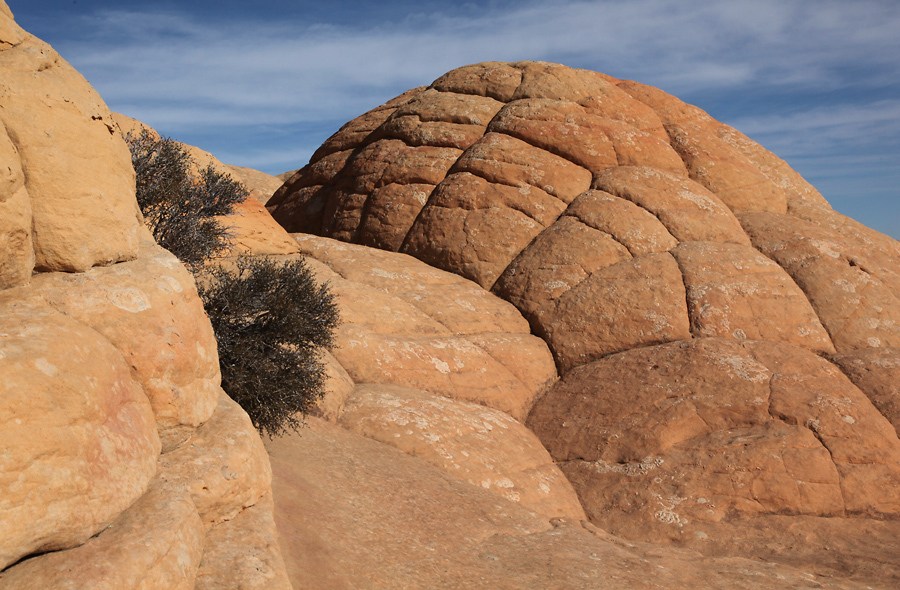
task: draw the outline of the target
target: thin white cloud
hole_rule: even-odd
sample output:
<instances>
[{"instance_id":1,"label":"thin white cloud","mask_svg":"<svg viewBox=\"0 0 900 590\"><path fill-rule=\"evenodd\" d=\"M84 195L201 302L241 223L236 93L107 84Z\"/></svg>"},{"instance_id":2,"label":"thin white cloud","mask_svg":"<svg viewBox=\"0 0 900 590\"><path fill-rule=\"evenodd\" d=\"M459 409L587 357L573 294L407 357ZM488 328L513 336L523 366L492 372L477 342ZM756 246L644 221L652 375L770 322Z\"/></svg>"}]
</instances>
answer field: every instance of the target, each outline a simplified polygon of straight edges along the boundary
<instances>
[{"instance_id":1,"label":"thin white cloud","mask_svg":"<svg viewBox=\"0 0 900 590\"><path fill-rule=\"evenodd\" d=\"M736 119L728 123L784 157L808 157L826 155L839 151L851 154L858 149L877 144L900 146L900 100L883 100L870 103L819 106L791 114L774 113L769 115ZM870 159L872 154L865 154Z\"/></svg>"},{"instance_id":2,"label":"thin white cloud","mask_svg":"<svg viewBox=\"0 0 900 590\"><path fill-rule=\"evenodd\" d=\"M757 84L831 87L845 82L836 74L848 64L869 64L880 69L885 79L900 73L900 12L885 10L886 3L837 1L731 1L693 5L690 9L669 0L527 3L513 10L489 12L481 16L426 15L368 28L338 24L201 22L182 15L112 11L86 23L89 41L69 43L66 55L87 75L111 104L152 104L160 123L181 123L186 109L197 108L192 120L217 125L250 119L262 123L350 117L409 87L428 83L448 69L477 61L531 59L567 62L664 87L674 93Z\"/></svg>"},{"instance_id":3,"label":"thin white cloud","mask_svg":"<svg viewBox=\"0 0 900 590\"><path fill-rule=\"evenodd\" d=\"M228 140L254 127L322 128L321 121L346 121L411 87L425 85L448 70L473 62L533 59L560 62L658 86L678 96L702 97L708 94L765 96L779 106L766 116L735 116L729 122L786 159L829 196L829 181L840 195L862 175L897 178L897 164L870 157L885 145L900 154L900 101L869 98L867 92L897 87L900 74L900 9L895 0L724 0L710 3L664 0L526 1L420 11L375 22L234 21L176 13L114 11L97 14L79 23L81 38L67 41L58 49L92 82L112 108L141 119L174 138L207 137L220 159L275 172L301 166L321 141L339 127L290 139L281 136L264 145ZM876 182L882 197L890 192L890 181ZM803 106L789 103L799 91L806 97ZM841 104L818 104L840 94Z\"/></svg>"}]
</instances>

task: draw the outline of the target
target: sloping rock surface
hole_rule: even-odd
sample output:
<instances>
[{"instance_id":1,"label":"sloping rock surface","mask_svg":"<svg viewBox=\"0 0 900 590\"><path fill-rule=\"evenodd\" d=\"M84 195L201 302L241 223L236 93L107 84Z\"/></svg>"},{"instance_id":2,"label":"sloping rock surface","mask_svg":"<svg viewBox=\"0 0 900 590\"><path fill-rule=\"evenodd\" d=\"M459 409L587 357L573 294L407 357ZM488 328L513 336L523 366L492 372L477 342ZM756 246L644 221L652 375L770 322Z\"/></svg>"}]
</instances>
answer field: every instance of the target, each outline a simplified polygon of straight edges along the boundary
<instances>
[{"instance_id":1,"label":"sloping rock surface","mask_svg":"<svg viewBox=\"0 0 900 590\"><path fill-rule=\"evenodd\" d=\"M583 70L539 62L487 63L455 69L426 87L416 88L344 125L271 198L267 207L286 230L311 233L406 254L469 279L514 305L549 348L562 379L537 398L525 420L573 485L592 524L634 540L689 547L706 555L751 557L794 564L819 574L858 579L876 587L894 587L900 579L900 555L892 541L900 513L896 386L900 290L900 244L833 211L821 195L784 162L731 127L655 88ZM371 357L381 362L394 339L374 327L353 334L354 354L336 353L352 381ZM517 409L482 398L480 402L521 417ZM441 395L451 395L458 383L450 381ZM380 326L385 311L368 314ZM344 396L345 409L359 407Z\"/></svg>"},{"instance_id":2,"label":"sloping rock surface","mask_svg":"<svg viewBox=\"0 0 900 590\"><path fill-rule=\"evenodd\" d=\"M468 280L431 267L407 256L300 234L296 238L319 282L327 281L341 309L343 322L336 334L336 345L327 358L330 391L318 406L322 416L354 432L402 450L458 478L548 517L584 518L584 513L572 488L535 435L522 424L536 396L557 377L547 345L528 333L528 325L516 309Z\"/></svg>"},{"instance_id":3,"label":"sloping rock surface","mask_svg":"<svg viewBox=\"0 0 900 590\"><path fill-rule=\"evenodd\" d=\"M266 442L275 474L276 517L290 577L297 588L515 589L530 588L591 589L603 588L624 590L662 588L727 589L866 588L861 584L822 577L809 572L750 559L705 557L699 553L625 542L590 525L567 519L546 520L508 500L459 480L442 470L385 445L314 418L301 433Z\"/></svg>"}]
</instances>

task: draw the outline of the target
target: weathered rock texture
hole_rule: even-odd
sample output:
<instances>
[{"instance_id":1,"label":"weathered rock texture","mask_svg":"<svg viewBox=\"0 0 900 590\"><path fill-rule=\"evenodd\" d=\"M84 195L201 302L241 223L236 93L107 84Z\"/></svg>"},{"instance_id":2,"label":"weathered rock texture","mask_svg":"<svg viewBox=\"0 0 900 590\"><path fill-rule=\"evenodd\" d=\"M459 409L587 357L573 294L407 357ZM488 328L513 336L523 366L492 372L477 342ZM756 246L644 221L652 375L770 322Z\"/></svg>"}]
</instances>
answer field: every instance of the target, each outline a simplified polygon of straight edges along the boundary
<instances>
[{"instance_id":1,"label":"weathered rock texture","mask_svg":"<svg viewBox=\"0 0 900 590\"><path fill-rule=\"evenodd\" d=\"M127 148L118 136L118 129L108 108L85 80L48 45L18 27L7 9L0 13L0 157L0 170L0 288L27 283L33 270L83 271L93 266L133 259L137 256L139 215L133 199L122 198L134 192L134 177Z\"/></svg>"},{"instance_id":2,"label":"weathered rock texture","mask_svg":"<svg viewBox=\"0 0 900 590\"><path fill-rule=\"evenodd\" d=\"M0 589L162 589L221 588L290 588L272 526L271 471L266 452L247 415L221 390L215 339L191 277L174 257L154 243L140 223L128 150L110 113L90 86L47 45L17 27L6 4L0 0L0 148L3 158L0 182ZM269 523L251 534L240 531Z\"/></svg>"},{"instance_id":3,"label":"weathered rock texture","mask_svg":"<svg viewBox=\"0 0 900 590\"><path fill-rule=\"evenodd\" d=\"M650 590L656 588L727 589L863 588L867 586L758 560L730 557L710 558L696 552L622 541L585 522L559 518L549 522L515 503L468 484L435 467L389 447L317 419L311 419L303 433L266 442L275 475L276 519L290 577L296 588L516 589L529 588Z\"/></svg>"},{"instance_id":4,"label":"weathered rock texture","mask_svg":"<svg viewBox=\"0 0 900 590\"><path fill-rule=\"evenodd\" d=\"M900 583L900 554L891 540L900 518L900 464L896 383L900 358L900 244L833 211L820 194L778 157L700 110L650 86L553 64L491 62L457 69L351 121L321 146L307 165L292 175L267 204L284 228L404 253L473 281L514 305L549 347L562 379L537 398L526 421L571 481L592 524L637 541L677 544L709 555L765 558L886 588ZM373 296L365 319L354 317L344 333L352 349L335 352L352 381L393 372L387 350L401 350L394 332L382 330L389 307L423 334L431 324ZM371 408L342 385L322 413L341 422L340 407L352 417L357 432L412 403L412 393L390 408ZM460 382L449 379L441 395L481 403L517 416L531 404L454 394ZM425 362L453 363L430 350L427 355L408 354L410 371L393 384L420 387ZM388 442L402 449L418 449L419 435L412 429Z\"/></svg>"},{"instance_id":5,"label":"weathered rock texture","mask_svg":"<svg viewBox=\"0 0 900 590\"><path fill-rule=\"evenodd\" d=\"M395 447L444 470L461 479L548 517L584 518L584 513L571 487L535 435L521 424L539 392L556 379L556 370L546 344L528 333L528 324L514 307L490 294L472 282L431 267L408 256L343 243L324 238L297 235L297 241L319 281L327 281L341 308L343 324L336 333L336 346L326 358L330 389L319 405L318 414L350 430Z\"/></svg>"}]
</instances>

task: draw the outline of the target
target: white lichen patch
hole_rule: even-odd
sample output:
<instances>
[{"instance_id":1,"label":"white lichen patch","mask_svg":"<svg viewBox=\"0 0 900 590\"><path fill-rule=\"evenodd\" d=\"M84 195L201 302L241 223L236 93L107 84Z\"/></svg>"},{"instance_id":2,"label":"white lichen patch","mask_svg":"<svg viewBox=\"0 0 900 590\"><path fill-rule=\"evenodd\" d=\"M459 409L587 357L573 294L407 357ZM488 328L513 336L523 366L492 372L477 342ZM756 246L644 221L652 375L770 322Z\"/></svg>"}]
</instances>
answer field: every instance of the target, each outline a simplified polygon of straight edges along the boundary
<instances>
[{"instance_id":1,"label":"white lichen patch","mask_svg":"<svg viewBox=\"0 0 900 590\"><path fill-rule=\"evenodd\" d=\"M119 308L132 313L136 313L150 309L151 305L150 301L144 293L135 287L126 287L128 288L117 289L107 294L107 298L114 305Z\"/></svg>"},{"instance_id":2,"label":"white lichen patch","mask_svg":"<svg viewBox=\"0 0 900 590\"><path fill-rule=\"evenodd\" d=\"M671 496L664 498L658 494L653 494L661 508L653 516L658 520L666 524L673 524L681 526L689 522L684 519L675 511L675 507L679 505L687 499L676 496Z\"/></svg>"},{"instance_id":3,"label":"white lichen patch","mask_svg":"<svg viewBox=\"0 0 900 590\"><path fill-rule=\"evenodd\" d=\"M771 373L765 366L754 360L749 358L735 355L717 355L712 358L714 364L723 369L732 377L756 383L767 381L770 377Z\"/></svg>"},{"instance_id":4,"label":"white lichen patch","mask_svg":"<svg viewBox=\"0 0 900 590\"><path fill-rule=\"evenodd\" d=\"M34 364L37 369L46 375L50 377L55 377L58 373L58 368L46 359L42 357L35 360Z\"/></svg>"},{"instance_id":5,"label":"white lichen patch","mask_svg":"<svg viewBox=\"0 0 900 590\"><path fill-rule=\"evenodd\" d=\"M660 457L646 457L639 463L610 463L603 460L598 460L588 463L595 472L600 473L618 473L632 477L642 476L656 469L662 465L665 461Z\"/></svg>"}]
</instances>

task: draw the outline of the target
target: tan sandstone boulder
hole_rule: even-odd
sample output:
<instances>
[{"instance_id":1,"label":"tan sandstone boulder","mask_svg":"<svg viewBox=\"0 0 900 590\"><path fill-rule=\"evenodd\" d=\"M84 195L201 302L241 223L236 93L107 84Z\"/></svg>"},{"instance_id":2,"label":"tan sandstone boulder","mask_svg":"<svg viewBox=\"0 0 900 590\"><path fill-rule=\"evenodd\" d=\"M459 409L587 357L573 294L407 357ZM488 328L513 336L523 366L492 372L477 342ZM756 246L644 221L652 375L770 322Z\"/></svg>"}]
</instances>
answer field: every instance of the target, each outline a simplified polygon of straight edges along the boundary
<instances>
[{"instance_id":1,"label":"tan sandstone boulder","mask_svg":"<svg viewBox=\"0 0 900 590\"><path fill-rule=\"evenodd\" d=\"M6 4L0 0L0 130L0 152L6 165L0 177L0 428L0 588L107 588L111 589L194 588L197 578L223 577L238 584L255 579L218 556L239 552L276 567L282 558L272 532L239 539L216 527L233 519L271 525L271 506L266 504L271 472L261 441L245 413L220 390L216 343L191 277L173 256L152 243L136 209L133 172L126 144L95 91L47 46L17 27ZM284 575L268 577L267 588L290 588ZM244 572L260 564L243 564Z\"/></svg>"},{"instance_id":2,"label":"tan sandstone boulder","mask_svg":"<svg viewBox=\"0 0 900 590\"><path fill-rule=\"evenodd\" d=\"M137 260L75 274L47 273L35 275L32 289L57 310L96 330L117 347L130 367L133 378L143 389L153 408L164 452L176 447L213 414L220 392L220 377L215 338L208 321L197 321L205 315L192 277L174 256L151 241L143 241L141 255Z\"/></svg>"},{"instance_id":3,"label":"tan sandstone boulder","mask_svg":"<svg viewBox=\"0 0 900 590\"><path fill-rule=\"evenodd\" d=\"M153 485L148 491L99 534L82 545L68 551L53 552L31 559L0 573L0 587L4 590L76 590L88 587L95 590L120 590L124 588L168 588L174 590L192 590L203 550L204 528L189 497L185 495L174 496Z\"/></svg>"},{"instance_id":4,"label":"tan sandstone boulder","mask_svg":"<svg viewBox=\"0 0 900 590\"><path fill-rule=\"evenodd\" d=\"M79 545L111 523L120 513L143 494L156 471L160 444L151 406L118 350L98 333L59 312L23 288L7 290L0 295L0 333L4 334L0 347L0 411L3 428L3 452L0 456L0 568L32 552L59 550Z\"/></svg>"},{"instance_id":5,"label":"tan sandstone boulder","mask_svg":"<svg viewBox=\"0 0 900 590\"><path fill-rule=\"evenodd\" d=\"M0 97L0 122L5 129L0 136L0 153L7 165L0 182L0 246L0 285L23 284L31 273L31 262L39 270L82 271L95 265L133 259L137 256L139 218L134 197L134 177L129 155L110 112L99 96L81 76L47 44L21 30L12 19L12 14L5 10L0 16Z\"/></svg>"}]
</instances>

